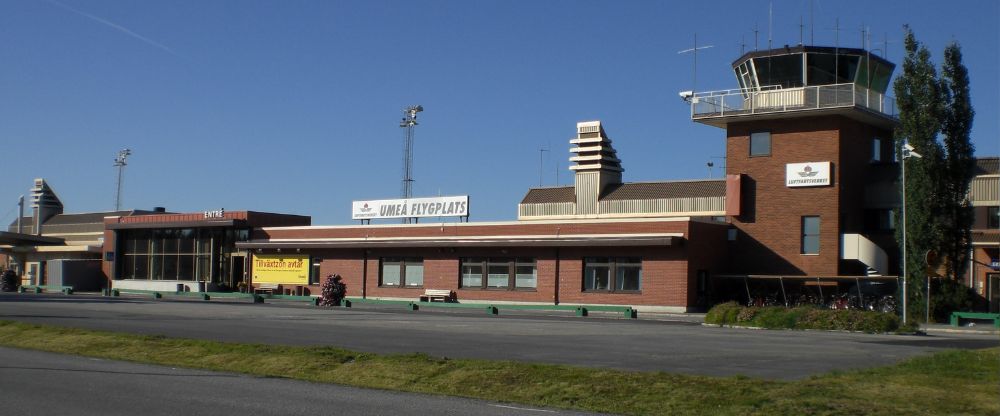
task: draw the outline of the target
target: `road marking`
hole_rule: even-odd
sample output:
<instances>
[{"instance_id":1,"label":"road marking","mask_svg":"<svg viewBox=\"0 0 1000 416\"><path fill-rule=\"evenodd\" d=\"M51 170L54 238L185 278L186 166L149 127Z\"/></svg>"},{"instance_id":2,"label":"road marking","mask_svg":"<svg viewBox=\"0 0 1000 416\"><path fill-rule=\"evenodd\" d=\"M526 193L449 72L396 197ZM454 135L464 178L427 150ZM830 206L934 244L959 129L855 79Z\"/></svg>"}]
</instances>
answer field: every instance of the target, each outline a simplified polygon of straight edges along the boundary
<instances>
[{"instance_id":1,"label":"road marking","mask_svg":"<svg viewBox=\"0 0 1000 416\"><path fill-rule=\"evenodd\" d=\"M552 410L540 409L524 408L511 406L492 404L489 405L491 406L509 409L529 411L540 412L552 413L556 413L557 412Z\"/></svg>"}]
</instances>

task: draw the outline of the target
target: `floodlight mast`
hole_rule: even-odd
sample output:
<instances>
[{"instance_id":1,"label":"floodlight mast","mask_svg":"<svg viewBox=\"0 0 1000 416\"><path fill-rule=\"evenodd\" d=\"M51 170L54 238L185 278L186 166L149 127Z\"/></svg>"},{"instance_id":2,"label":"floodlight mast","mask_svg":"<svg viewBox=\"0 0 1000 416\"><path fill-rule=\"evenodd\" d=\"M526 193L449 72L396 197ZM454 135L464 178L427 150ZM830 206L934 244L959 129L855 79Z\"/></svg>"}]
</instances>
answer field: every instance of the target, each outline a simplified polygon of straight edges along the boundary
<instances>
[{"instance_id":1,"label":"floodlight mast","mask_svg":"<svg viewBox=\"0 0 1000 416\"><path fill-rule=\"evenodd\" d=\"M121 211L121 195L123 184L123 179L124 169L127 164L126 160L129 155L131 155L131 149L126 148L118 152L113 165L118 168L115 202L115 211Z\"/></svg>"},{"instance_id":2,"label":"floodlight mast","mask_svg":"<svg viewBox=\"0 0 1000 416\"><path fill-rule=\"evenodd\" d=\"M401 195L403 199L408 199L412 197L412 186L413 152L414 128L417 124L417 113L422 112L424 108L420 105L407 107L404 111L404 116L400 123L400 127L405 129L405 134L403 150L402 188ZM409 219L404 219L404 223L407 223Z\"/></svg>"}]
</instances>

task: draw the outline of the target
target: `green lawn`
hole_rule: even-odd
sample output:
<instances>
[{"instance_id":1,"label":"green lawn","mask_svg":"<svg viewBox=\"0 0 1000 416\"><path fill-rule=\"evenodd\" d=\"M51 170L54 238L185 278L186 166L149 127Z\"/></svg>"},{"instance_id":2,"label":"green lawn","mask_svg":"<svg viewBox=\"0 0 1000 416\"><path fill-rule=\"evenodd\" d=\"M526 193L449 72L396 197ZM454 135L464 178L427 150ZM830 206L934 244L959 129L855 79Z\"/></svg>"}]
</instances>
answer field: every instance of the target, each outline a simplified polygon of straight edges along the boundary
<instances>
[{"instance_id":1,"label":"green lawn","mask_svg":"<svg viewBox=\"0 0 1000 416\"><path fill-rule=\"evenodd\" d=\"M467 397L526 404L624 414L823 415L948 415L953 414L1000 415L1000 348L974 351L949 351L912 359L894 366L829 374L795 382L773 381L742 377L707 377L654 372L634 372L515 362L439 358L421 354L391 355L364 354L332 347L300 347L229 343L114 333L0 321L0 345L6 346L129 361L385 389Z\"/></svg>"}]
</instances>

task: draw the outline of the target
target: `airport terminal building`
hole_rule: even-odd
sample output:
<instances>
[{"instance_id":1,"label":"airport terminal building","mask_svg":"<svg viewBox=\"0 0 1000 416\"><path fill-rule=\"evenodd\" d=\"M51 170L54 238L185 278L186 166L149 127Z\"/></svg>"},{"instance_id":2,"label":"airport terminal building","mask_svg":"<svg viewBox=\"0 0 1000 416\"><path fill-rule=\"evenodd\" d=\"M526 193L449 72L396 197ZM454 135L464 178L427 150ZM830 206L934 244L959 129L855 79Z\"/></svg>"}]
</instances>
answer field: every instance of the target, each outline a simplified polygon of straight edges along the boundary
<instances>
[{"instance_id":1,"label":"airport terminal building","mask_svg":"<svg viewBox=\"0 0 1000 416\"><path fill-rule=\"evenodd\" d=\"M895 65L862 49L799 46L747 53L732 63L739 89L683 93L694 122L722 129L726 143L724 178L688 181L624 182L624 166L604 125L598 121L579 122L569 142L574 185L529 189L517 206L518 220L501 222L370 223L374 219L468 215L468 197L354 202L356 225L315 226L307 216L214 210L196 213L134 212L103 214L101 245L88 250L100 260L107 286L128 289L201 291L261 289L286 294L319 296L322 276L342 275L349 297L416 300L430 290L446 290L458 303L483 301L540 304L626 305L648 310L687 311L702 309L718 301L776 297L780 304L807 292L826 296L868 283L894 285L900 272L895 232L900 198L900 166L892 136L897 120L892 99L884 95ZM1000 308L1000 255L997 250L998 176L996 158L983 158L969 194L978 219L974 235L974 256L967 283L996 309Z\"/></svg>"}]
</instances>

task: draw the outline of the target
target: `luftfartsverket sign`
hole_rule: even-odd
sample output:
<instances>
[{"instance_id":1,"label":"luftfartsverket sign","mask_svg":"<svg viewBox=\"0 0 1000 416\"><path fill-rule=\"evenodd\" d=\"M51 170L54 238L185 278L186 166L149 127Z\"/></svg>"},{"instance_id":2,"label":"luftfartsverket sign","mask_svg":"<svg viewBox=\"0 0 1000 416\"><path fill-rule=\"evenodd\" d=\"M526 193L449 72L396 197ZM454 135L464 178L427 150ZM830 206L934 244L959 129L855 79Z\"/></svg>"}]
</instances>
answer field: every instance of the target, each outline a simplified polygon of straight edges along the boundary
<instances>
[{"instance_id":1,"label":"luftfartsverket sign","mask_svg":"<svg viewBox=\"0 0 1000 416\"><path fill-rule=\"evenodd\" d=\"M799 187L826 186L831 185L831 163L827 161L825 162L791 163L786 165L786 187Z\"/></svg>"},{"instance_id":2,"label":"luftfartsverket sign","mask_svg":"<svg viewBox=\"0 0 1000 416\"><path fill-rule=\"evenodd\" d=\"M469 215L469 196L445 196L443 197L380 200L358 201L352 201L352 219L359 220L391 218L449 217L464 217Z\"/></svg>"}]
</instances>

